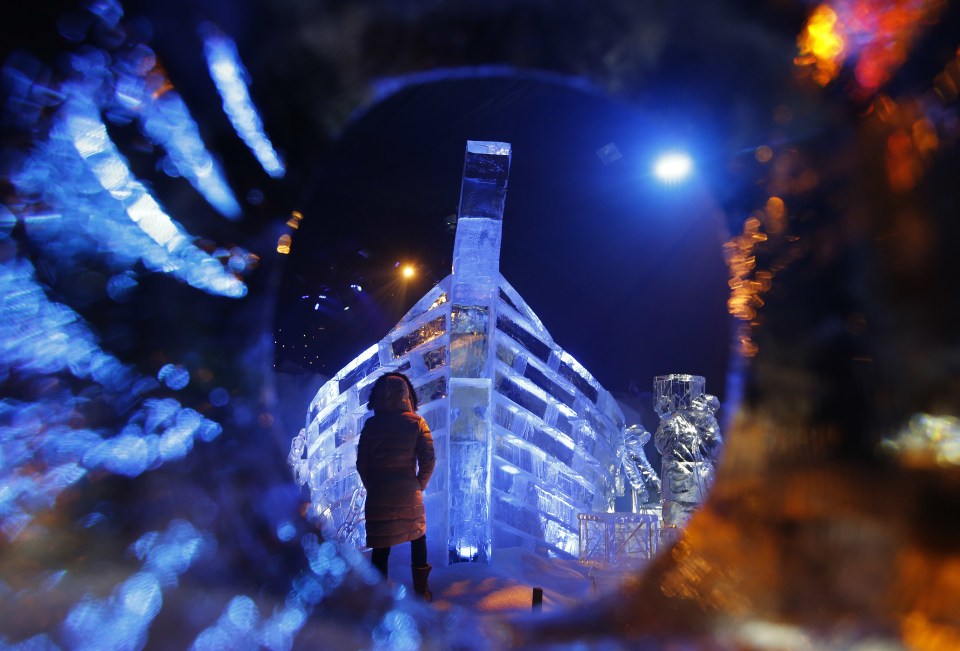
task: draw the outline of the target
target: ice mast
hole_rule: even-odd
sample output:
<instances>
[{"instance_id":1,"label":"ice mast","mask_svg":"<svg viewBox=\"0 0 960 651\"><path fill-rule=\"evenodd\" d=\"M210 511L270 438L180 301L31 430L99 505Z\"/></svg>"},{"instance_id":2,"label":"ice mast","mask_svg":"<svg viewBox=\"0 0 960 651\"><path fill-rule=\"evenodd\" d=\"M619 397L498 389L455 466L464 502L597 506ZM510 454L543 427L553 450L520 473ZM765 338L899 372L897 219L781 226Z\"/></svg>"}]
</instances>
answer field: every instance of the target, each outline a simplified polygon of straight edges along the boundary
<instances>
[{"instance_id":1,"label":"ice mast","mask_svg":"<svg viewBox=\"0 0 960 651\"><path fill-rule=\"evenodd\" d=\"M418 393L421 413L433 431L438 465L424 498L428 525L428 545L444 547L449 561L489 561L496 548L519 547L573 558L579 551L579 513L613 511L617 471L623 451L624 417L614 398L578 363L557 345L528 305L499 272L499 255L511 149L508 143L468 141L466 151L452 273L429 291L380 342L370 347L321 387L310 406L305 427L293 440L289 460L297 480L310 486L312 507L329 537L361 547L364 539L363 507L365 495L355 469L357 438L367 415L366 404L373 381L386 371L406 372Z\"/></svg>"},{"instance_id":2,"label":"ice mast","mask_svg":"<svg viewBox=\"0 0 960 651\"><path fill-rule=\"evenodd\" d=\"M492 347L500 278L499 265L503 214L512 149L508 143L468 141L465 156L451 279L450 372L449 394L450 406L449 441L449 513L459 515L450 519L448 545L450 560L490 558L492 541L490 509L493 389L495 351Z\"/></svg>"}]
</instances>

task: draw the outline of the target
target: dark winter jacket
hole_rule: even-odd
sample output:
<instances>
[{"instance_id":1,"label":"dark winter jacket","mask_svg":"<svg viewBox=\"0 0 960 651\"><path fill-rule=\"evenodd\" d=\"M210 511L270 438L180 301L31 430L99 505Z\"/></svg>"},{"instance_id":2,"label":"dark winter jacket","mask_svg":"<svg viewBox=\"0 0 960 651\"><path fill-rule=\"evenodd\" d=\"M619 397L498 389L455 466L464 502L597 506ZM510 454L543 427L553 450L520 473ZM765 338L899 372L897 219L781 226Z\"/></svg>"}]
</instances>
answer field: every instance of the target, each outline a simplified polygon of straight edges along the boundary
<instances>
[{"instance_id":1,"label":"dark winter jacket","mask_svg":"<svg viewBox=\"0 0 960 651\"><path fill-rule=\"evenodd\" d=\"M387 411L376 410L363 426L359 440L357 454L357 469L367 493L365 509L367 546L373 548L389 547L418 538L426 533L426 522L422 494L432 474L435 463L433 439L425 420L414 412L397 410Z\"/></svg>"}]
</instances>

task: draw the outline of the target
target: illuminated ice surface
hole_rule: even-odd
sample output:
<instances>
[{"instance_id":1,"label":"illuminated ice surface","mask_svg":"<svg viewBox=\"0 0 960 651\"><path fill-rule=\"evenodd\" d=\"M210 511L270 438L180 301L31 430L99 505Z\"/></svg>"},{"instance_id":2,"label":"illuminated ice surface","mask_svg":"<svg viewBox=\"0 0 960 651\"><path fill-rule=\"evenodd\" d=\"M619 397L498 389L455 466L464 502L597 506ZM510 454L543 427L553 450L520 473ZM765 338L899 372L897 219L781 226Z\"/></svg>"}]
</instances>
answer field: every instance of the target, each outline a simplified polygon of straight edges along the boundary
<instances>
[{"instance_id":1,"label":"illuminated ice surface","mask_svg":"<svg viewBox=\"0 0 960 651\"><path fill-rule=\"evenodd\" d=\"M381 341L367 349L321 388L311 402L305 427L293 441L289 460L299 481L310 487L313 508L326 528L338 539L361 547L364 541L363 492L355 467L356 447L372 382L385 371L401 370L412 379L420 399L420 411L433 432L438 465L425 495L429 540L445 541L450 561L490 559L493 548L521 547L569 557L579 553L579 512L612 512L623 451L624 417L617 403L580 364L559 347L527 304L499 272L501 224L511 152L509 143L468 142L467 146L452 274L429 291Z\"/></svg>"},{"instance_id":2,"label":"illuminated ice surface","mask_svg":"<svg viewBox=\"0 0 960 651\"><path fill-rule=\"evenodd\" d=\"M705 393L705 379L700 376L676 374L654 378L654 408L661 418L655 437L656 446L662 455L663 524L665 536L672 536L685 526L693 511L704 502L715 477L715 463L722 444L718 423L714 415L719 405L717 397Z\"/></svg>"},{"instance_id":3,"label":"illuminated ice surface","mask_svg":"<svg viewBox=\"0 0 960 651\"><path fill-rule=\"evenodd\" d=\"M626 428L623 443L622 467L627 481L631 489L632 497L632 511L638 514L651 499L650 488L661 493L661 483L660 479L647 458L644 447L651 438L650 433L637 423Z\"/></svg>"},{"instance_id":4,"label":"illuminated ice surface","mask_svg":"<svg viewBox=\"0 0 960 651\"><path fill-rule=\"evenodd\" d=\"M661 513L658 507L641 508L637 513L614 513L580 514L580 563L588 567L601 568L635 569L653 558L659 549Z\"/></svg>"}]
</instances>

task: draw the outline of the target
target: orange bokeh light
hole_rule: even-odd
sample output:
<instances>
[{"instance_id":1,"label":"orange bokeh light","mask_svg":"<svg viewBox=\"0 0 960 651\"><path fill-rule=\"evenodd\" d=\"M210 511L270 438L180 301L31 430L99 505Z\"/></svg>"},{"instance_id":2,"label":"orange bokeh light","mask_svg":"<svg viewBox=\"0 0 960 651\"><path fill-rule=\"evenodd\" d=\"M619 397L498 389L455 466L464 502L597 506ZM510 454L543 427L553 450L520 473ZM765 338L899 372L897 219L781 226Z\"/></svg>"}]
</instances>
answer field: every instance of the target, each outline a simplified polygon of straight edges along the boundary
<instances>
[{"instance_id":1,"label":"orange bokeh light","mask_svg":"<svg viewBox=\"0 0 960 651\"><path fill-rule=\"evenodd\" d=\"M801 65L813 65L812 75L815 81L824 86L837 77L845 57L845 42L839 30L837 13L828 5L823 4L816 7L811 14L803 31L798 39L800 55L796 62Z\"/></svg>"},{"instance_id":2,"label":"orange bokeh light","mask_svg":"<svg viewBox=\"0 0 960 651\"><path fill-rule=\"evenodd\" d=\"M943 0L918 0L911 2L890 2L886 0L836 0L829 4L821 4L814 9L798 39L799 54L795 61L797 65L809 67L814 81L824 86L837 78L846 59L855 60L853 73L857 83L853 93L871 95L886 83L897 69L905 62L909 52L923 30L935 23L946 4Z\"/></svg>"}]
</instances>

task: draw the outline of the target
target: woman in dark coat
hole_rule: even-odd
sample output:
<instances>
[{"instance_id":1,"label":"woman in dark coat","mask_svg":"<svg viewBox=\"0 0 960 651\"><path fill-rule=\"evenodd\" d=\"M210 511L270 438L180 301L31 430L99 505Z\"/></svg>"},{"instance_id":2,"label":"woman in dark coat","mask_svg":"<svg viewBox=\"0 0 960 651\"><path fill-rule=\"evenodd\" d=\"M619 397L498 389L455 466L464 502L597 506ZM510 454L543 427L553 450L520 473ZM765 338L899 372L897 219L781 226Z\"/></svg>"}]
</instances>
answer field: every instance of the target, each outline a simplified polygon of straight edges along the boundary
<instances>
[{"instance_id":1,"label":"woman in dark coat","mask_svg":"<svg viewBox=\"0 0 960 651\"><path fill-rule=\"evenodd\" d=\"M432 567L427 563L426 522L422 493L427 485L435 465L434 443L429 428L423 418L416 414L417 398L409 379L401 373L386 373L374 382L367 407L375 412L364 424L358 443L357 456L357 470L367 493L365 512L367 546L372 548L372 563L386 578L390 547L410 541L414 591L429 601L432 596L427 588L427 578Z\"/></svg>"}]
</instances>

